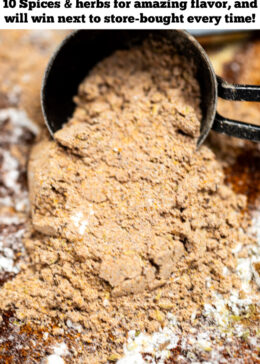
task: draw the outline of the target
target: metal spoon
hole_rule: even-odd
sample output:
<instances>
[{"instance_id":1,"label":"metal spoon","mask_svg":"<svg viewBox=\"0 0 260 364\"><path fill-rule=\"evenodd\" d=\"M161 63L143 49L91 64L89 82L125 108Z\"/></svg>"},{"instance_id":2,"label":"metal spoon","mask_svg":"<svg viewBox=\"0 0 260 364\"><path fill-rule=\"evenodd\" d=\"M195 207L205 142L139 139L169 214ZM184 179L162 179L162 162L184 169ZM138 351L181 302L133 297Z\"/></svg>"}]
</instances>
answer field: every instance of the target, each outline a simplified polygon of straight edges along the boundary
<instances>
[{"instance_id":1,"label":"metal spoon","mask_svg":"<svg viewBox=\"0 0 260 364\"><path fill-rule=\"evenodd\" d=\"M202 115L200 136L197 143L199 147L203 142L211 129L228 135L259 142L260 138L260 126L241 122L225 118L218 114L216 110L218 97L234 101L260 101L260 86L240 85L231 85L215 75L212 65L205 51L194 37L184 30L79 30L70 34L60 45L52 57L47 67L44 78L41 92L43 114L49 131L52 136L71 116L75 107L73 98L77 93L78 86L94 65L118 49L126 49L142 43L145 38L151 35L154 39L161 40L166 38L174 44L178 52L195 61L197 67L196 76L200 85L201 93L201 103Z\"/></svg>"}]
</instances>

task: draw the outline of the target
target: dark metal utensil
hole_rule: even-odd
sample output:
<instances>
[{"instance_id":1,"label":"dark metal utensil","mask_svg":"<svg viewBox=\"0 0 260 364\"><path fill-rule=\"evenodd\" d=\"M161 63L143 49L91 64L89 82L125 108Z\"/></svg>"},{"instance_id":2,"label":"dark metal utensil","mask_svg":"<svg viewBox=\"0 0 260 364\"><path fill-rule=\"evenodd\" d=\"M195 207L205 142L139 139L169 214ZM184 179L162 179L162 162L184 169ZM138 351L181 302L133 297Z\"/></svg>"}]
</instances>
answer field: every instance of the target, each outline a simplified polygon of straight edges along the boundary
<instances>
[{"instance_id":1,"label":"dark metal utensil","mask_svg":"<svg viewBox=\"0 0 260 364\"><path fill-rule=\"evenodd\" d=\"M73 96L77 94L77 88L81 82L94 65L118 49L127 49L135 45L141 44L144 39L151 35L154 39L161 40L166 38L176 46L178 52L195 61L197 68L196 74L201 90L201 107L202 111L201 132L198 142L198 147L202 144L211 129L228 135L260 142L260 127L255 125L241 122L225 118L218 114L216 110L218 97L234 101L260 101L260 86L238 85L231 85L215 75L212 65L205 51L194 37L184 30L79 30L70 34L61 44L49 62L44 77L42 89L42 107L45 121L52 136L58 130L59 130L72 114L74 109Z\"/></svg>"}]
</instances>

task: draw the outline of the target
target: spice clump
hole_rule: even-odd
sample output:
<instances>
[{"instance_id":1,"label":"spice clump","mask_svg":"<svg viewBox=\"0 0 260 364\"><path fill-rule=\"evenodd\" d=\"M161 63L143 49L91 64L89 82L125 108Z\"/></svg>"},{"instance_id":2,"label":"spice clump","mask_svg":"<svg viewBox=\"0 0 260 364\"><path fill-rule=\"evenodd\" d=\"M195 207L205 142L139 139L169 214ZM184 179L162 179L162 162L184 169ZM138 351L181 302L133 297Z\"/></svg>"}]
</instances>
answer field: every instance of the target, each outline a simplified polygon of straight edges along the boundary
<instances>
[{"instance_id":1,"label":"spice clump","mask_svg":"<svg viewBox=\"0 0 260 364\"><path fill-rule=\"evenodd\" d=\"M195 77L195 64L175 52L174 45L148 40L143 45L116 52L95 66L80 86L75 101L77 105L73 117L55 136L56 141L51 141L44 135L33 148L29 164L29 183L31 207L31 229L25 241L29 261L27 267L12 281L5 284L0 307L15 307L18 318L48 323L53 318L81 325L84 340L89 344L89 358L98 357L100 363L112 350L121 351L126 331L133 329L153 331L166 324L170 313L175 314L180 322L188 322L192 313L198 312L206 301L210 301L213 290L227 296L232 288L241 288L234 272L235 264L232 249L237 243L247 244L248 240L242 228L248 225L247 217L240 214L246 203L244 196L237 196L224 183L223 169L210 149L204 145L197 152L196 144L200 129L200 89Z\"/></svg>"}]
</instances>

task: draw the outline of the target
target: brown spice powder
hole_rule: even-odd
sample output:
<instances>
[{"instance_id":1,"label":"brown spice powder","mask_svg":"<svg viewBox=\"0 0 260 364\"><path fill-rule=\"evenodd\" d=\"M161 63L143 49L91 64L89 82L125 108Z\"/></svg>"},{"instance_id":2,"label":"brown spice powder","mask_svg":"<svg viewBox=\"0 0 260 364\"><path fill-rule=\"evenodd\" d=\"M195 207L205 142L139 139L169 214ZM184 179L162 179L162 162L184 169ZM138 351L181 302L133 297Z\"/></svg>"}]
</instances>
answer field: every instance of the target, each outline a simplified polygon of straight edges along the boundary
<instances>
[{"instance_id":1,"label":"brown spice powder","mask_svg":"<svg viewBox=\"0 0 260 364\"><path fill-rule=\"evenodd\" d=\"M223 169L210 149L204 146L196 152L196 140L199 134L200 118L200 90L193 75L194 67L184 58L176 54L173 47L167 44L162 46L150 41L140 47L117 52L97 65L80 86L75 113L69 123L55 135L59 144L43 136L33 149L29 166L29 178L32 215L32 228L25 241L30 263L12 282L6 283L2 291L0 307L16 309L18 318L48 324L53 317L65 323L70 320L83 326L83 337L89 348L89 355L86 362L104 362L111 353L120 352L128 329L153 331L166 324L169 312L174 313L184 328L195 309L199 313L204 302L209 301L213 290L227 295L233 287L239 288L239 283L234 273L235 262L231 251L238 241L243 245L250 242L243 229L249 225L247 217L239 213L246 203L244 196L236 196L224 183ZM228 268L229 274L224 276L224 269Z\"/></svg>"}]
</instances>

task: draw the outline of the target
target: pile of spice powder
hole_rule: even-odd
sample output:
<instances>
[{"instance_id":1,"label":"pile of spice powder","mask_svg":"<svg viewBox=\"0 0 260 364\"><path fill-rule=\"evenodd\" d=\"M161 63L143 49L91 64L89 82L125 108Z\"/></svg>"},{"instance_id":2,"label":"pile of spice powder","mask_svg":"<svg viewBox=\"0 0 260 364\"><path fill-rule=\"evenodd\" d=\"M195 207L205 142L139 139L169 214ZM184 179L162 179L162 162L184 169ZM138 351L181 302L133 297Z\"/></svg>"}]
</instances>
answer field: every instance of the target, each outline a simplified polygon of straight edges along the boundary
<instances>
[{"instance_id":1,"label":"pile of spice powder","mask_svg":"<svg viewBox=\"0 0 260 364\"><path fill-rule=\"evenodd\" d=\"M199 317L205 303L212 303L212 291L227 297L232 289L238 290L242 297L244 293L235 272L236 263L232 250L239 241L242 247L253 242L245 233L250 221L246 213L242 214L247 198L232 192L231 188L225 186L223 169L211 150L205 146L196 151L196 143L200 127L200 88L194 76L195 66L188 60L177 54L173 46L166 43L158 43L150 39L141 46L115 52L96 66L81 84L75 101L77 105L73 117L55 136L56 141L51 141L44 132L32 150L28 171L31 208L31 226L24 242L29 256L29 263L12 282L7 282L1 292L0 308L14 308L18 319L47 325L53 319L80 330L88 352L87 363L106 362L108 358L114 361L120 355L128 330L153 332L166 325L174 313L183 330L187 330L192 313L196 312Z\"/></svg>"}]
</instances>

